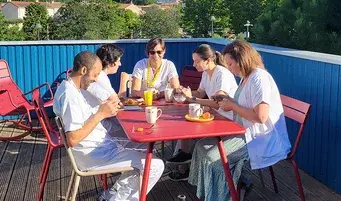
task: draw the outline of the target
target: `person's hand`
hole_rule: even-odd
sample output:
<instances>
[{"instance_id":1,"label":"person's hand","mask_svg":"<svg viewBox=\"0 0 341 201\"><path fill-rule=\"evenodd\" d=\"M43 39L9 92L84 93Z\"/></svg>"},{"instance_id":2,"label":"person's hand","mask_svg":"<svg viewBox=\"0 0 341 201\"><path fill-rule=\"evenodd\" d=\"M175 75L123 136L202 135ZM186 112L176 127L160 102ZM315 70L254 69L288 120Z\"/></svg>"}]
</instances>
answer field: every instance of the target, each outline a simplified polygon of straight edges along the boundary
<instances>
[{"instance_id":1,"label":"person's hand","mask_svg":"<svg viewBox=\"0 0 341 201\"><path fill-rule=\"evenodd\" d=\"M119 102L117 101L108 101L104 102L99 106L98 113L100 113L103 119L114 116L116 115L120 106L119 107Z\"/></svg>"},{"instance_id":2,"label":"person's hand","mask_svg":"<svg viewBox=\"0 0 341 201\"><path fill-rule=\"evenodd\" d=\"M192 93L190 87L186 87L188 88L182 88L182 92L187 99L192 98Z\"/></svg>"},{"instance_id":3,"label":"person's hand","mask_svg":"<svg viewBox=\"0 0 341 201\"><path fill-rule=\"evenodd\" d=\"M212 109L211 108L210 106L203 106L203 112L208 112Z\"/></svg>"},{"instance_id":4,"label":"person's hand","mask_svg":"<svg viewBox=\"0 0 341 201\"><path fill-rule=\"evenodd\" d=\"M225 111L229 111L233 110L233 109L236 104L233 99L229 97L225 97L223 100L218 102L219 107L223 109Z\"/></svg>"},{"instance_id":5,"label":"person's hand","mask_svg":"<svg viewBox=\"0 0 341 201\"><path fill-rule=\"evenodd\" d=\"M160 91L158 90L154 90L153 93L153 100L158 100L160 97Z\"/></svg>"},{"instance_id":6,"label":"person's hand","mask_svg":"<svg viewBox=\"0 0 341 201\"><path fill-rule=\"evenodd\" d=\"M216 94L218 95L214 95L210 98L212 99L218 103L218 102L222 101L226 98L229 98L229 96L221 94Z\"/></svg>"}]
</instances>

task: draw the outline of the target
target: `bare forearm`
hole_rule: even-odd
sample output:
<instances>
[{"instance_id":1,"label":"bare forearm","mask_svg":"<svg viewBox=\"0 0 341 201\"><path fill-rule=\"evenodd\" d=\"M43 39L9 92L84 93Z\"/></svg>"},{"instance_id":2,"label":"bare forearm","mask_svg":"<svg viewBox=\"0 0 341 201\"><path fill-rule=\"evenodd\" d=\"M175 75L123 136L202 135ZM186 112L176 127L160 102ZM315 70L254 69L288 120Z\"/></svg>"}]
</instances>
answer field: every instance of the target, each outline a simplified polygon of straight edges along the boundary
<instances>
[{"instance_id":1,"label":"bare forearm","mask_svg":"<svg viewBox=\"0 0 341 201\"><path fill-rule=\"evenodd\" d=\"M256 112L255 112L253 108L246 108L241 106L236 103L235 103L233 108L233 112L234 112L243 118L255 123L262 123Z\"/></svg>"},{"instance_id":2,"label":"bare forearm","mask_svg":"<svg viewBox=\"0 0 341 201\"><path fill-rule=\"evenodd\" d=\"M208 99L203 99L197 98L196 101L196 103L199 103L201 105L208 106L212 108L217 109L219 108L219 106L215 101Z\"/></svg>"},{"instance_id":3,"label":"bare forearm","mask_svg":"<svg viewBox=\"0 0 341 201\"><path fill-rule=\"evenodd\" d=\"M132 97L143 97L143 93L145 92L138 90L132 90Z\"/></svg>"},{"instance_id":4,"label":"bare forearm","mask_svg":"<svg viewBox=\"0 0 341 201\"><path fill-rule=\"evenodd\" d=\"M93 115L86 121L86 122L81 129L67 133L68 142L71 147L75 146L81 141L87 137L95 128L102 119L103 121L103 117L98 113L97 113Z\"/></svg>"}]
</instances>

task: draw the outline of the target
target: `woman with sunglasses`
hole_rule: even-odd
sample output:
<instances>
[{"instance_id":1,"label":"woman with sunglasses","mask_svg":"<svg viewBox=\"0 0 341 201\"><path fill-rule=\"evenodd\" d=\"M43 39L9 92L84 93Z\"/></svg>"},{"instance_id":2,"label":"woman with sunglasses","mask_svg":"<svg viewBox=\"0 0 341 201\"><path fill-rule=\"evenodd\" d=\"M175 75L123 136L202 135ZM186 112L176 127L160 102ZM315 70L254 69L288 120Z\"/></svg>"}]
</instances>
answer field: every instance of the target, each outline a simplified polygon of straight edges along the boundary
<instances>
[{"instance_id":1,"label":"woman with sunglasses","mask_svg":"<svg viewBox=\"0 0 341 201\"><path fill-rule=\"evenodd\" d=\"M180 86L177 71L174 63L166 59L163 59L166 51L165 43L163 39L159 38L152 38L147 44L146 49L146 53L148 57L137 62L134 68L132 75L132 97L143 97L143 92L149 88L154 88L154 99L164 97L164 91L168 85L172 88L177 88Z\"/></svg>"}]
</instances>

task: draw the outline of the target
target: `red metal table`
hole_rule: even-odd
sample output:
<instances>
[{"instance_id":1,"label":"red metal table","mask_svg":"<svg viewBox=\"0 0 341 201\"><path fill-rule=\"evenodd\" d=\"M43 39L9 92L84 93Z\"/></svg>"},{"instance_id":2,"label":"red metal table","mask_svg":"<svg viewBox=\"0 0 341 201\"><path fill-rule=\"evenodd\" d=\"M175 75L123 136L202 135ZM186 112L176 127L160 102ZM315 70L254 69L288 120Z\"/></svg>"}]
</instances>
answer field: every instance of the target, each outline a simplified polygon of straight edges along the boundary
<instances>
[{"instance_id":1,"label":"red metal table","mask_svg":"<svg viewBox=\"0 0 341 201\"><path fill-rule=\"evenodd\" d=\"M213 121L202 123L192 122L186 121L185 116L188 112L188 105L184 104L168 104L160 103L160 105L154 105L163 110L162 116L158 120L154 126L152 126L146 122L145 114L144 110L138 111L120 111L117 116L120 123L128 137L133 141L143 143L149 143L147 151L140 195L140 201L146 201L146 195L152 155L153 146L156 141L161 141L180 140L198 138L216 137L222 163L224 167L225 175L231 195L233 201L239 200L239 197L234 186L226 154L221 137L223 136L240 135L245 133L245 128L236 123L225 118L214 112L215 118ZM136 128L144 128L143 132L138 132Z\"/></svg>"}]
</instances>

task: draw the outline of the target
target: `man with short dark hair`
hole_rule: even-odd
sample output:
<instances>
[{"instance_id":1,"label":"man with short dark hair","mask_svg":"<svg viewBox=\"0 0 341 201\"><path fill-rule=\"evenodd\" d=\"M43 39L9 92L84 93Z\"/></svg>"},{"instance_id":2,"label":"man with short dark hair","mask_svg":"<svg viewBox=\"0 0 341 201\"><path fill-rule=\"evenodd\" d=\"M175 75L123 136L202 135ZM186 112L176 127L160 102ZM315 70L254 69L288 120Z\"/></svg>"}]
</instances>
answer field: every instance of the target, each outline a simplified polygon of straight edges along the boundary
<instances>
[{"instance_id":1,"label":"man with short dark hair","mask_svg":"<svg viewBox=\"0 0 341 201\"><path fill-rule=\"evenodd\" d=\"M111 117L116 115L118 111L118 101L112 100L105 101L99 105L98 110L92 108L82 94L82 91L87 89L89 85L97 80L98 76L102 69L102 64L99 58L94 54L88 51L83 51L74 57L74 65L71 77L62 82L58 88L54 97L54 102L53 109L56 115L62 118L67 139L69 145L72 149L78 167L82 170L117 168L130 166L139 169L142 175L145 161L145 155L140 152L125 149L114 140L108 136L109 129L103 127L101 121L106 118ZM131 171L122 173L120 177L116 182L113 188L102 193L100 200L106 200L110 201L117 200L138 200L139 184L139 172ZM153 158L152 160L148 191L152 188L161 176L164 168L163 161L157 158Z\"/></svg>"}]
</instances>

